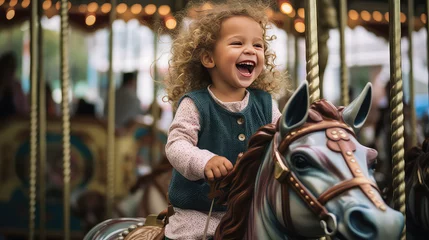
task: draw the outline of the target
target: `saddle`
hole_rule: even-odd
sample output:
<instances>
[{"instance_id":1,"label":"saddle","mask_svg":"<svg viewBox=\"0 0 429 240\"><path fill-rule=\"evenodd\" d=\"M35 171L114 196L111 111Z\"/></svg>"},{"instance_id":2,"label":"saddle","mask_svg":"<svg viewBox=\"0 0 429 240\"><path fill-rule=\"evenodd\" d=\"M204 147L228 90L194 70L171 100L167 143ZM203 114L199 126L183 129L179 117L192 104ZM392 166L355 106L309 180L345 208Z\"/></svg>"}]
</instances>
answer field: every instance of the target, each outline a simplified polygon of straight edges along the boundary
<instances>
[{"instance_id":1,"label":"saddle","mask_svg":"<svg viewBox=\"0 0 429 240\"><path fill-rule=\"evenodd\" d=\"M147 217L145 222L140 224L130 226L120 234L118 239L125 240L165 240L165 227L168 223L169 217L174 214L174 211L172 205L169 205L167 209L164 210L157 215L156 214L152 214Z\"/></svg>"}]
</instances>

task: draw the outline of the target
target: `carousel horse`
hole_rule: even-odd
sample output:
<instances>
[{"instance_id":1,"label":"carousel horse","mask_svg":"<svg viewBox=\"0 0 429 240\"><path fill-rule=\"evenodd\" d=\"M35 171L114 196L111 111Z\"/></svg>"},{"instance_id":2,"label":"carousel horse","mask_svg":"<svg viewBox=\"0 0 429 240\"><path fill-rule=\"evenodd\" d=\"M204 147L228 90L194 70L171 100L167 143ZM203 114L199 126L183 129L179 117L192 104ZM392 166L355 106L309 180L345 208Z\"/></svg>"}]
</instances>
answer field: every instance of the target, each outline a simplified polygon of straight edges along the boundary
<instances>
[{"instance_id":1,"label":"carousel horse","mask_svg":"<svg viewBox=\"0 0 429 240\"><path fill-rule=\"evenodd\" d=\"M406 179L406 183L407 207L406 205L407 213L407 239L415 240L426 239L429 234L429 159L429 138L423 142L422 147L414 147L407 152L406 157L406 164L405 168Z\"/></svg>"},{"instance_id":2,"label":"carousel horse","mask_svg":"<svg viewBox=\"0 0 429 240\"><path fill-rule=\"evenodd\" d=\"M278 124L270 124L263 127L250 139L249 148L238 160L232 172L223 179L212 186L211 197L217 198L217 202L229 206L217 229L214 239L315 239L328 235L335 239L399 239L404 225L404 218L400 213L390 208L383 202L373 176L377 152L360 144L355 137L355 132L365 123L371 104L371 84L367 85L358 98L345 108L337 108L327 101L322 99L310 105L308 85L305 81L295 92L286 104ZM118 236L123 239L154 239L155 235L151 238L143 237L143 227L133 225ZM108 238L92 238L88 234L86 239L110 239ZM159 217L157 224L162 227L162 221Z\"/></svg>"}]
</instances>

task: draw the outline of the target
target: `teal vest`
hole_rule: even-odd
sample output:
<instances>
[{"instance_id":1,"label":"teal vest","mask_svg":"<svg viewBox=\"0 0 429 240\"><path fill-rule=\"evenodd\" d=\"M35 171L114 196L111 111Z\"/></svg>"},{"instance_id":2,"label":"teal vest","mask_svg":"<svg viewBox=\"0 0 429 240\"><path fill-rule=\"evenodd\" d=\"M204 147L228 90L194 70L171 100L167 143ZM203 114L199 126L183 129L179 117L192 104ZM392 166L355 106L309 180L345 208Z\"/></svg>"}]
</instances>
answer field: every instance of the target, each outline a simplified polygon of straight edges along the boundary
<instances>
[{"instance_id":1,"label":"teal vest","mask_svg":"<svg viewBox=\"0 0 429 240\"><path fill-rule=\"evenodd\" d=\"M224 156L234 164L239 153L246 151L249 139L260 127L272 122L272 99L270 94L261 90L252 89L248 89L250 95L248 105L240 112L235 113L227 110L217 104L206 88L188 93L182 98L187 97L191 98L197 107L200 117L200 130L198 134L198 141L197 146L201 149L206 149L220 156ZM203 179L196 181L190 181L174 169L169 188L169 199L171 204L175 207L186 209L192 209L200 211L209 211L211 202L207 195L208 195L210 188L206 181ZM214 204L213 211L225 211L227 207Z\"/></svg>"}]
</instances>

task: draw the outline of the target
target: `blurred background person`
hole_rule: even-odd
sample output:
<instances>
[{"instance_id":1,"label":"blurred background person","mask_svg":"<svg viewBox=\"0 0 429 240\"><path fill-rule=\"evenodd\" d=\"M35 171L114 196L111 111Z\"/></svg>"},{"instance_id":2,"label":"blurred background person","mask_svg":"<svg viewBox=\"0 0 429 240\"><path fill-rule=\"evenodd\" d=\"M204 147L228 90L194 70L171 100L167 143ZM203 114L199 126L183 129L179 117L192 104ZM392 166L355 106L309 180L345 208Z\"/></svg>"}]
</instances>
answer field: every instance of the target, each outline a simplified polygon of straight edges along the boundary
<instances>
[{"instance_id":1,"label":"blurred background person","mask_svg":"<svg viewBox=\"0 0 429 240\"><path fill-rule=\"evenodd\" d=\"M122 83L119 89L116 90L115 97L115 122L116 128L122 128L126 126L129 122L135 118L144 114L140 100L137 95L137 72L128 72L122 74ZM106 117L107 117L108 104L106 103L104 112Z\"/></svg>"},{"instance_id":2,"label":"blurred background person","mask_svg":"<svg viewBox=\"0 0 429 240\"><path fill-rule=\"evenodd\" d=\"M17 62L17 58L14 52L8 51L10 52L6 52L0 56L0 117L5 117L13 115L27 115L29 111L29 107L28 100L22 89L20 82L16 78Z\"/></svg>"}]
</instances>

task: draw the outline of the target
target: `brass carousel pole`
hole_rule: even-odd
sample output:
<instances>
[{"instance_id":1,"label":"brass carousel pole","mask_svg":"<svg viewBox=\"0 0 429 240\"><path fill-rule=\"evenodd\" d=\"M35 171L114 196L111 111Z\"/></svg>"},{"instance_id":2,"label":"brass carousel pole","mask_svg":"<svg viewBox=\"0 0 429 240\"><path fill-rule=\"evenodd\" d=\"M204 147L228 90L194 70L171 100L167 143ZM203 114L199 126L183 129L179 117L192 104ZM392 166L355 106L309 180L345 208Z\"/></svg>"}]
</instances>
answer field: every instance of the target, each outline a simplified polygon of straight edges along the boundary
<instances>
[{"instance_id":1,"label":"brass carousel pole","mask_svg":"<svg viewBox=\"0 0 429 240\"><path fill-rule=\"evenodd\" d=\"M391 75L390 80L391 85L390 98L390 106L391 112L390 116L391 120L391 134L393 170L392 168L393 182L393 195L394 207L401 212L405 217L405 202L406 198L405 193L405 184L404 179L405 175L404 170L404 148L403 101L403 89L401 63L401 49L400 45L401 37L400 8L400 2L395 0L389 0L389 17L390 59L390 71ZM406 228L404 227L402 235L402 239L405 239Z\"/></svg>"},{"instance_id":2,"label":"brass carousel pole","mask_svg":"<svg viewBox=\"0 0 429 240\"><path fill-rule=\"evenodd\" d=\"M157 129L157 125L159 118L160 111L160 107L157 102L157 97L159 89L158 82L158 77L159 79L157 66L158 54L158 47L159 35L158 33L160 29L160 16L158 12L154 12L154 37L153 41L154 47L154 53L153 76L154 80L153 91L154 97L152 105L151 114L153 118L152 127L152 136L153 140L150 152L151 157L150 161L151 167L154 167L154 162L157 156L157 152L156 149L158 148L157 133L158 133Z\"/></svg>"},{"instance_id":3,"label":"brass carousel pole","mask_svg":"<svg viewBox=\"0 0 429 240\"><path fill-rule=\"evenodd\" d=\"M43 29L41 23L41 17L38 18L38 23L40 27L38 29L38 69L39 91L39 210L39 225L40 233L39 240L46 240L46 200L45 196L46 186L46 178L45 180L46 172L46 95L44 70L43 57ZM38 5L39 16L42 16L43 12L42 7L40 1Z\"/></svg>"},{"instance_id":4,"label":"brass carousel pole","mask_svg":"<svg viewBox=\"0 0 429 240\"><path fill-rule=\"evenodd\" d=\"M63 239L67 240L70 239L70 170L70 121L69 98L69 36L68 13L68 0L61 0L60 17L61 15L60 34L60 45L61 83L62 94L61 101L62 123L62 131L63 137L62 141L63 147L63 180L64 188L63 199L64 221L64 235Z\"/></svg>"},{"instance_id":5,"label":"brass carousel pole","mask_svg":"<svg viewBox=\"0 0 429 240\"><path fill-rule=\"evenodd\" d=\"M111 9L109 19L109 28L110 32L109 37L109 66L108 77L109 81L108 96L108 113L107 136L107 187L106 194L107 192L106 201L106 218L112 218L114 200L115 190L115 149L115 86L115 82L113 72L113 34L114 36L113 27L113 23L116 18L116 0L111 0Z\"/></svg>"},{"instance_id":6,"label":"brass carousel pole","mask_svg":"<svg viewBox=\"0 0 429 240\"><path fill-rule=\"evenodd\" d=\"M347 24L348 19L347 14L347 0L340 0L339 3L339 18L340 24L339 22L340 38L340 59L341 71L340 69L341 75L340 83L341 89L341 105L346 106L349 104L349 85L348 72L346 58L345 32Z\"/></svg>"},{"instance_id":7,"label":"brass carousel pole","mask_svg":"<svg viewBox=\"0 0 429 240\"><path fill-rule=\"evenodd\" d=\"M416 117L415 106L415 102L414 95L415 97L414 88L414 79L413 56L413 37L412 37L414 26L414 0L408 0L408 37L409 43L408 54L410 67L409 74L409 81L410 93L409 106L411 113L411 146L416 146L417 144L416 124L417 122Z\"/></svg>"},{"instance_id":8,"label":"brass carousel pole","mask_svg":"<svg viewBox=\"0 0 429 240\"><path fill-rule=\"evenodd\" d=\"M298 87L299 83L298 69L299 65L299 59L300 61L299 54L299 38L298 34L294 36L294 60L293 71L294 83L295 89Z\"/></svg>"},{"instance_id":9,"label":"brass carousel pole","mask_svg":"<svg viewBox=\"0 0 429 240\"><path fill-rule=\"evenodd\" d=\"M37 63L38 57L38 37L37 37L39 25L38 24L38 1L31 1L31 25L30 29L31 43L31 62L30 73L31 85L30 89L31 95L30 132L30 173L29 180L30 178L29 201L29 239L31 240L35 239L35 224L36 202L36 179L37 157L37 113L38 109L37 104L37 77L38 67Z\"/></svg>"},{"instance_id":10,"label":"brass carousel pole","mask_svg":"<svg viewBox=\"0 0 429 240\"><path fill-rule=\"evenodd\" d=\"M306 66L307 76L307 80L309 83L309 90L310 102L312 103L320 98L319 73L318 45L317 26L317 6L315 0L305 0L305 22L306 48L306 59L307 63Z\"/></svg>"}]
</instances>

